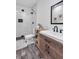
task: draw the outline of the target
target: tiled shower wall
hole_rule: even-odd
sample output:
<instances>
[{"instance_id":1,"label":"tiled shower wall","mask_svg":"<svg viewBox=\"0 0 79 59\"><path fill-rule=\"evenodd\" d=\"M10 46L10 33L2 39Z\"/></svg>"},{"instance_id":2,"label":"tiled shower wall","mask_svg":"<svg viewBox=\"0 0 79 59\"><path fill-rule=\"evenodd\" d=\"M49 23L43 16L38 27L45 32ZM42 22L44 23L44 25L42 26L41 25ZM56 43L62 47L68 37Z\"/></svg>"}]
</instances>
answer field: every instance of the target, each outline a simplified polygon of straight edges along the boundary
<instances>
[{"instance_id":1,"label":"tiled shower wall","mask_svg":"<svg viewBox=\"0 0 79 59\"><path fill-rule=\"evenodd\" d=\"M32 8L29 8L18 5L16 5L16 37L18 37L22 35L26 35L31 34L33 33L33 29L36 23L36 18L33 16L37 15L35 13L31 14L32 11L33 13ZM18 22L18 19L23 19L23 22ZM21 11L23 8L24 11L23 12Z\"/></svg>"}]
</instances>

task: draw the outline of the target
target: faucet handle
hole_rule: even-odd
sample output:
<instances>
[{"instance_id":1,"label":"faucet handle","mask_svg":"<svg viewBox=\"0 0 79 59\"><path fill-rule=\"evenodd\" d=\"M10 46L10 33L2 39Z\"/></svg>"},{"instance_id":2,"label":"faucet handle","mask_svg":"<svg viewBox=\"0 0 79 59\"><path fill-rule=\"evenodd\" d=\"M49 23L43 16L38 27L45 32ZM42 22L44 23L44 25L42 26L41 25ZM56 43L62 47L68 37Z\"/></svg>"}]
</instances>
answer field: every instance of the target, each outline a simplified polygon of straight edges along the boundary
<instances>
[{"instance_id":1,"label":"faucet handle","mask_svg":"<svg viewBox=\"0 0 79 59\"><path fill-rule=\"evenodd\" d=\"M60 29L60 33L64 32L63 31L63 29Z\"/></svg>"}]
</instances>

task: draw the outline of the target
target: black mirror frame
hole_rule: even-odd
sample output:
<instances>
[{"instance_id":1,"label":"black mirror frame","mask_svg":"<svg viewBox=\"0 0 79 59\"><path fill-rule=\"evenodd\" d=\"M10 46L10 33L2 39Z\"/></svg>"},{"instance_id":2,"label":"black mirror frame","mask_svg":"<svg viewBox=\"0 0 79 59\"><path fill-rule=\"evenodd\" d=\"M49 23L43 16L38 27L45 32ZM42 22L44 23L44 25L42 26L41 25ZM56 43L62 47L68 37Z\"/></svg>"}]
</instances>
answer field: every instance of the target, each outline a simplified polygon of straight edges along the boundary
<instances>
[{"instance_id":1,"label":"black mirror frame","mask_svg":"<svg viewBox=\"0 0 79 59\"><path fill-rule=\"evenodd\" d=\"M64 24L62 23L52 23L52 7L53 7L63 2L63 0L59 2L52 6L51 7L51 24Z\"/></svg>"}]
</instances>

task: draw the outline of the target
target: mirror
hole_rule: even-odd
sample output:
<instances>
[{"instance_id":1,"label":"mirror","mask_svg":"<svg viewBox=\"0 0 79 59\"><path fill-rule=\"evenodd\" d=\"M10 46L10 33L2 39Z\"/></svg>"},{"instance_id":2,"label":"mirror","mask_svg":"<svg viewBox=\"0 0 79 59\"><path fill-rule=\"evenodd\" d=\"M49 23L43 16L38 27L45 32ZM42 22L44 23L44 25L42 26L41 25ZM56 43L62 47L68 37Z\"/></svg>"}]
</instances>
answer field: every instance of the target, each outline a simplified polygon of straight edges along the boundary
<instances>
[{"instance_id":1,"label":"mirror","mask_svg":"<svg viewBox=\"0 0 79 59\"><path fill-rule=\"evenodd\" d=\"M55 4L56 5L51 6L51 24L63 24L63 1L61 1Z\"/></svg>"}]
</instances>

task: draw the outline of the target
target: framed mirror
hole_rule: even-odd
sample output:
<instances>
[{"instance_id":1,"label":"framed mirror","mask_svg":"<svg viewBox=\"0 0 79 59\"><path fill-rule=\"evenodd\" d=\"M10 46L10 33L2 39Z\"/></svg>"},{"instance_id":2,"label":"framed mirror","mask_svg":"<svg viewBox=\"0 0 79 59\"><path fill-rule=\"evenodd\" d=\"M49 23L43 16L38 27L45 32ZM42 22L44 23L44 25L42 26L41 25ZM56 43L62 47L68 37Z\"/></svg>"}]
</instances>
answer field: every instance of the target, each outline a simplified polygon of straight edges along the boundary
<instances>
[{"instance_id":1,"label":"framed mirror","mask_svg":"<svg viewBox=\"0 0 79 59\"><path fill-rule=\"evenodd\" d=\"M55 4L56 5L51 6L51 24L63 24L63 1L61 1Z\"/></svg>"}]
</instances>

